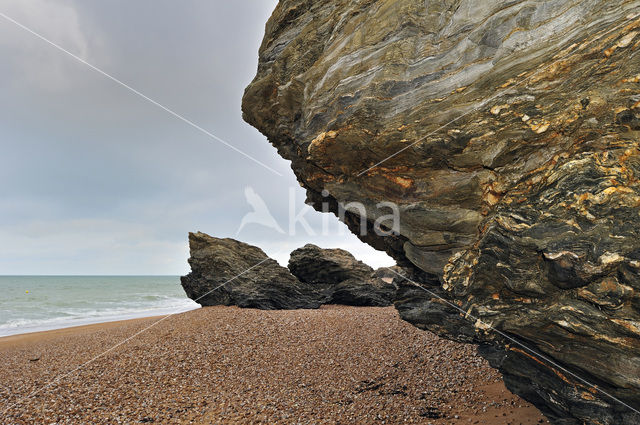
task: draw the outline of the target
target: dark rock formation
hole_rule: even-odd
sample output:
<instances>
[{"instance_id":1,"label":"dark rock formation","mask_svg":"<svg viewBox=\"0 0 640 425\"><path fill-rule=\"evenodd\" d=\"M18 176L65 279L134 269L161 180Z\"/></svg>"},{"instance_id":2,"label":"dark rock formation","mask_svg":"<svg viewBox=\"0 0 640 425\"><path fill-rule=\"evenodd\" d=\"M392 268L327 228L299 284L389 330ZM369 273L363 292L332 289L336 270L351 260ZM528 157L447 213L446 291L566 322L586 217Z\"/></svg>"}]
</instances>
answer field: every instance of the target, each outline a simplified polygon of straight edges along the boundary
<instances>
[{"instance_id":1,"label":"dark rock formation","mask_svg":"<svg viewBox=\"0 0 640 425\"><path fill-rule=\"evenodd\" d=\"M331 298L327 303L357 306L387 306L392 304L395 298L396 287L378 277L371 267L358 260L349 252L341 249L324 249L312 244L308 244L292 252L288 266L293 275L303 282L322 287L326 295Z\"/></svg>"},{"instance_id":2,"label":"dark rock formation","mask_svg":"<svg viewBox=\"0 0 640 425\"><path fill-rule=\"evenodd\" d=\"M386 282L381 279L371 277L367 280L353 279L348 279L332 287L331 298L329 303L354 306L388 306L393 304L396 293L396 286Z\"/></svg>"},{"instance_id":3,"label":"dark rock formation","mask_svg":"<svg viewBox=\"0 0 640 425\"><path fill-rule=\"evenodd\" d=\"M189 261L192 271L186 276L181 278L182 285L188 297L204 306L221 305L234 305L247 308L275 309L317 308L328 299L310 285L299 281L288 270L269 257L259 248L231 239L219 239L199 232L188 234L191 254Z\"/></svg>"},{"instance_id":4,"label":"dark rock formation","mask_svg":"<svg viewBox=\"0 0 640 425\"><path fill-rule=\"evenodd\" d=\"M325 202L335 214L345 205L344 222L356 233L362 223L368 231L360 239L391 254L412 276L401 287L397 308L406 320L447 337L481 344L481 352L504 374L507 387L536 404L556 423L640 424L640 256L640 1L361 0L281 0L269 22L261 49L257 76L247 89L243 102L244 119L264 133L282 156L292 161L292 168L308 193L308 201L319 211ZM401 222L390 237L372 233L374 223L390 214L379 202L395 202ZM366 211L364 219L346 204L360 202Z\"/></svg>"},{"instance_id":5,"label":"dark rock formation","mask_svg":"<svg viewBox=\"0 0 640 425\"><path fill-rule=\"evenodd\" d=\"M339 249L323 249L311 244L292 252L290 264L295 276L268 256L259 248L231 239L219 239L200 233L189 233L191 273L180 279L188 297L204 306L221 305L233 305L246 308L277 309L317 308L323 304L338 304L358 306L387 306L393 303L397 287L377 277L369 266L355 259L349 252Z\"/></svg>"},{"instance_id":6,"label":"dark rock formation","mask_svg":"<svg viewBox=\"0 0 640 425\"><path fill-rule=\"evenodd\" d=\"M337 284L345 280L350 279L368 280L373 270L371 267L358 260L349 252L341 249L324 249L312 244L308 244L303 247L295 250L291 253L288 267L292 274L303 282L314 284Z\"/></svg>"}]
</instances>

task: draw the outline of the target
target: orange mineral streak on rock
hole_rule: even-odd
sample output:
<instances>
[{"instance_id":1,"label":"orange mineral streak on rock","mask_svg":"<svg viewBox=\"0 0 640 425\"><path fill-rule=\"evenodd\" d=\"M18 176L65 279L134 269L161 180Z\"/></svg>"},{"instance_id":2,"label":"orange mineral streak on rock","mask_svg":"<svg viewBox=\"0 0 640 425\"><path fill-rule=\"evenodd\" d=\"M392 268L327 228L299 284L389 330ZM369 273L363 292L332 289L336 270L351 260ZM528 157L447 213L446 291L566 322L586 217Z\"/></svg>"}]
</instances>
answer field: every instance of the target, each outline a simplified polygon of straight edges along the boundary
<instances>
[{"instance_id":1,"label":"orange mineral streak on rock","mask_svg":"<svg viewBox=\"0 0 640 425\"><path fill-rule=\"evenodd\" d=\"M498 115L502 112L501 111L509 108L509 105L507 104L503 104L501 105L497 105L493 106L490 110L490 113L493 115Z\"/></svg>"},{"instance_id":2,"label":"orange mineral streak on rock","mask_svg":"<svg viewBox=\"0 0 640 425\"><path fill-rule=\"evenodd\" d=\"M533 301L529 298L523 298L517 297L519 298L513 298L514 301L526 304L531 304L532 302Z\"/></svg>"},{"instance_id":3,"label":"orange mineral streak on rock","mask_svg":"<svg viewBox=\"0 0 640 425\"><path fill-rule=\"evenodd\" d=\"M562 373L541 360L537 357L530 354L518 348L513 347L509 347L510 350L518 353L527 357L528 357L536 362L552 371L556 375L566 383L576 388L576 383L569 379Z\"/></svg>"},{"instance_id":4,"label":"orange mineral streak on rock","mask_svg":"<svg viewBox=\"0 0 640 425\"><path fill-rule=\"evenodd\" d=\"M411 187L414 183L415 182L411 179L398 176L386 176L387 178L402 187L406 189Z\"/></svg>"},{"instance_id":5,"label":"orange mineral streak on rock","mask_svg":"<svg viewBox=\"0 0 640 425\"><path fill-rule=\"evenodd\" d=\"M585 193L578 195L574 195L576 198L576 202L579 204L589 199L590 194L586 193Z\"/></svg>"},{"instance_id":6,"label":"orange mineral streak on rock","mask_svg":"<svg viewBox=\"0 0 640 425\"><path fill-rule=\"evenodd\" d=\"M379 176L383 176L387 178L392 175L406 174L411 171L409 167L405 166L387 167L378 166L371 169L367 171L366 176L371 177Z\"/></svg>"},{"instance_id":7,"label":"orange mineral streak on rock","mask_svg":"<svg viewBox=\"0 0 640 425\"><path fill-rule=\"evenodd\" d=\"M625 163L631 157L640 155L640 151L636 149L628 149L626 150L625 150L624 154L620 156L619 160L621 163Z\"/></svg>"},{"instance_id":8,"label":"orange mineral streak on rock","mask_svg":"<svg viewBox=\"0 0 640 425\"><path fill-rule=\"evenodd\" d=\"M572 67L579 59L576 54L570 57L562 60L556 61L547 67L543 69L536 74L529 80L531 84L535 84L539 82L548 81L552 81L558 78L562 75L570 71Z\"/></svg>"},{"instance_id":9,"label":"orange mineral streak on rock","mask_svg":"<svg viewBox=\"0 0 640 425\"><path fill-rule=\"evenodd\" d=\"M493 206L497 204L500 200L500 195L497 194L493 192L489 192L485 195L484 199L489 205Z\"/></svg>"},{"instance_id":10,"label":"orange mineral streak on rock","mask_svg":"<svg viewBox=\"0 0 640 425\"><path fill-rule=\"evenodd\" d=\"M619 39L617 43L610 47L605 49L604 53L606 57L610 57L618 48L625 48L629 46L637 35L639 33L636 31L632 31ZM639 25L636 23L632 23L624 29L627 30L633 28L635 28Z\"/></svg>"},{"instance_id":11,"label":"orange mineral streak on rock","mask_svg":"<svg viewBox=\"0 0 640 425\"><path fill-rule=\"evenodd\" d=\"M538 134L542 134L548 130L551 124L548 122L544 120L537 122L530 122L529 126L531 130Z\"/></svg>"},{"instance_id":12,"label":"orange mineral streak on rock","mask_svg":"<svg viewBox=\"0 0 640 425\"><path fill-rule=\"evenodd\" d=\"M637 75L633 77L627 78L620 80L624 83L639 83L640 81L640 74Z\"/></svg>"},{"instance_id":13,"label":"orange mineral streak on rock","mask_svg":"<svg viewBox=\"0 0 640 425\"><path fill-rule=\"evenodd\" d=\"M337 132L335 131L327 131L329 132L324 132L319 135L312 143L312 145L315 141L316 143L324 141L327 137L329 139L333 139L337 136Z\"/></svg>"},{"instance_id":14,"label":"orange mineral streak on rock","mask_svg":"<svg viewBox=\"0 0 640 425\"><path fill-rule=\"evenodd\" d=\"M624 328L633 334L640 335L640 323L622 319L609 319L614 323ZM628 341L632 343L628 345L636 345L636 346L640 345L640 340L636 339L632 339L626 338L627 342Z\"/></svg>"},{"instance_id":15,"label":"orange mineral streak on rock","mask_svg":"<svg viewBox=\"0 0 640 425\"><path fill-rule=\"evenodd\" d=\"M614 279L610 278L606 279L605 279L599 283L599 290L603 292L606 291L615 291L617 290L619 285L618 285Z\"/></svg>"},{"instance_id":16,"label":"orange mineral streak on rock","mask_svg":"<svg viewBox=\"0 0 640 425\"><path fill-rule=\"evenodd\" d=\"M629 108L623 107L625 106L622 106L614 108L614 112L617 114L621 113L622 112L627 110Z\"/></svg>"}]
</instances>

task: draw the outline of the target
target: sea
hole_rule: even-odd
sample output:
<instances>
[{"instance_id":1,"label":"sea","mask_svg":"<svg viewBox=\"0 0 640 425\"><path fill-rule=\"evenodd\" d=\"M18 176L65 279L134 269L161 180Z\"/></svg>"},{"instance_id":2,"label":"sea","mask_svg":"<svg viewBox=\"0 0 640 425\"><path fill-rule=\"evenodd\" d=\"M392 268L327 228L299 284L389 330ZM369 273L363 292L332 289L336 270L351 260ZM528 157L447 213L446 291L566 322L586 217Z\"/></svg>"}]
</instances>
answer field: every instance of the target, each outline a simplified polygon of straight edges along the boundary
<instances>
[{"instance_id":1,"label":"sea","mask_svg":"<svg viewBox=\"0 0 640 425\"><path fill-rule=\"evenodd\" d=\"M144 317L165 315L182 312L198 308L198 304L188 299L180 284L179 276L0 276L0 337L4 336L70 327L75 326Z\"/></svg>"}]
</instances>

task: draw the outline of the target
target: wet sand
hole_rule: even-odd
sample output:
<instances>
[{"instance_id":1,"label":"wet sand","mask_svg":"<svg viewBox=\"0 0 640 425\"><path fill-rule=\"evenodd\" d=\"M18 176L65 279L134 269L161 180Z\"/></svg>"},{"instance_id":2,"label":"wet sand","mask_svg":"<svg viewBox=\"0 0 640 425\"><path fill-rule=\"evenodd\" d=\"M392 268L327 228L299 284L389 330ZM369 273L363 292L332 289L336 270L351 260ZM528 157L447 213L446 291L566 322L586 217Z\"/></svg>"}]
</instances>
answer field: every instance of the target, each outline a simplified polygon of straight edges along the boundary
<instances>
[{"instance_id":1,"label":"wet sand","mask_svg":"<svg viewBox=\"0 0 640 425\"><path fill-rule=\"evenodd\" d=\"M63 424L151 423L164 424L276 423L327 424L409 423L434 424L525 424L546 423L546 419L533 407L504 388L498 373L476 354L474 346L446 341L403 322L393 308L364 308L326 306L319 310L273 311L244 310L232 307L204 308L169 317L81 368L76 368L161 319L149 318L92 325L0 338L0 422L10 424L54 423Z\"/></svg>"}]
</instances>

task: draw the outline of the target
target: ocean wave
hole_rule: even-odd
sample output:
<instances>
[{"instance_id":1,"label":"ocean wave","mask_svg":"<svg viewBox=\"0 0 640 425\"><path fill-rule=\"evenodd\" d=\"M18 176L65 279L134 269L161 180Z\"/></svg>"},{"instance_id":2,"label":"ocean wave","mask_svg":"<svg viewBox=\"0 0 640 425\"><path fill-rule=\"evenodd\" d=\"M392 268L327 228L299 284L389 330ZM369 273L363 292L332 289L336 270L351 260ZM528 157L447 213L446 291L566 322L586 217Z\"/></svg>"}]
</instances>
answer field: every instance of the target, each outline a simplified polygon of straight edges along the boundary
<instances>
[{"instance_id":1,"label":"ocean wave","mask_svg":"<svg viewBox=\"0 0 640 425\"><path fill-rule=\"evenodd\" d=\"M116 307L99 306L93 305L86 308L66 308L48 312L48 317L25 317L10 319L0 324L0 336L4 336L48 330L98 323L153 316L173 314L195 309L200 306L190 299L160 296L155 302L143 302L122 301L118 303L113 303Z\"/></svg>"}]
</instances>

